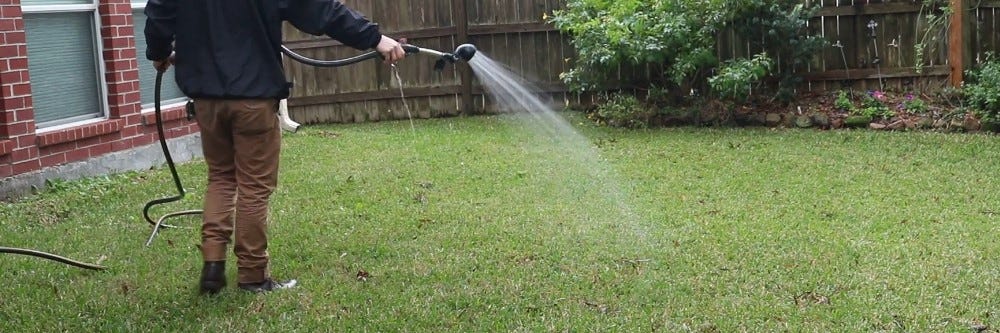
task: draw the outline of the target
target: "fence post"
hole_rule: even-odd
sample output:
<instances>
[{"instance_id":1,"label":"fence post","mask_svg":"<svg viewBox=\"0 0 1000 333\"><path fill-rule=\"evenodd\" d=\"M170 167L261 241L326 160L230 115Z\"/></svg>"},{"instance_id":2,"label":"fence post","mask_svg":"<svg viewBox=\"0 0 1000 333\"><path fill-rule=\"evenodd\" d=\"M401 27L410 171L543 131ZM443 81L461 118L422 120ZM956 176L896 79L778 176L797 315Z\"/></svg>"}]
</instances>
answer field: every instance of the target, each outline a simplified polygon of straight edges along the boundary
<instances>
[{"instance_id":1,"label":"fence post","mask_svg":"<svg viewBox=\"0 0 1000 333\"><path fill-rule=\"evenodd\" d=\"M966 0L951 0L952 15L950 22L948 43L949 47L948 54L948 58L951 70L950 77L950 82L953 87L960 87L964 79L963 75L967 64L967 55L971 54L971 44L967 34L967 29L968 21L967 19Z\"/></svg>"},{"instance_id":2,"label":"fence post","mask_svg":"<svg viewBox=\"0 0 1000 333\"><path fill-rule=\"evenodd\" d=\"M456 29L456 40L458 44L469 43L469 21L466 3L467 0L453 0L452 3L454 15L454 22ZM473 111L472 84L472 75L470 65L462 63L456 67L459 71L461 84L461 101L462 109L459 114L467 114Z\"/></svg>"}]
</instances>

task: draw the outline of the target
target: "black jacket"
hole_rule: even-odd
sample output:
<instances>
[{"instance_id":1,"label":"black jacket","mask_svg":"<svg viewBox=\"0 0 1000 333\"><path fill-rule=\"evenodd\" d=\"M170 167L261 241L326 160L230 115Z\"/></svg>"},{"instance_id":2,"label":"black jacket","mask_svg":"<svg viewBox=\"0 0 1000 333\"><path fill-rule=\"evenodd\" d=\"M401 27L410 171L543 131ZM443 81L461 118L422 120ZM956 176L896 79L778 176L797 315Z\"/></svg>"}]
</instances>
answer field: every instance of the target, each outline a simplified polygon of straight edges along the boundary
<instances>
[{"instance_id":1,"label":"black jacket","mask_svg":"<svg viewBox=\"0 0 1000 333\"><path fill-rule=\"evenodd\" d=\"M145 32L147 47L146 57L150 60L163 60L175 51L175 75L178 86L188 96L194 98L288 98L290 85L285 78L282 66L279 45L281 41L281 22L287 21L300 30L315 35L325 34L347 45L361 50L374 48L382 38L377 26L336 0L149 0L144 10L147 17ZM252 4L258 5L258 10L253 10Z\"/></svg>"}]
</instances>

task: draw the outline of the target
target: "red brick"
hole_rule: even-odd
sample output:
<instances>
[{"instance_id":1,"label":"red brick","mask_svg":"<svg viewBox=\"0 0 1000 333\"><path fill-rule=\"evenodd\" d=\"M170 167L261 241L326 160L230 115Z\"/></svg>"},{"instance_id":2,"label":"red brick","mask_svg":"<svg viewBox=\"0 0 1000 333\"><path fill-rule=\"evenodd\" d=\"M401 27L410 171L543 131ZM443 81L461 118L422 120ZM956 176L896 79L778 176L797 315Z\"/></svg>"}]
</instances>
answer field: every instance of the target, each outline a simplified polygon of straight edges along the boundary
<instances>
[{"instance_id":1,"label":"red brick","mask_svg":"<svg viewBox=\"0 0 1000 333\"><path fill-rule=\"evenodd\" d=\"M29 130L31 130L28 122L18 122L9 124L8 123L7 131L9 135L13 136L17 136L26 134L30 134Z\"/></svg>"},{"instance_id":2,"label":"red brick","mask_svg":"<svg viewBox=\"0 0 1000 333\"><path fill-rule=\"evenodd\" d=\"M30 84L28 83L20 83L12 85L12 91L10 96L12 97L17 96L26 96L30 95L31 91Z\"/></svg>"},{"instance_id":3,"label":"red brick","mask_svg":"<svg viewBox=\"0 0 1000 333\"><path fill-rule=\"evenodd\" d=\"M33 146L34 146L35 143L33 139L33 136L29 135L21 135L23 136L18 136L16 139L17 147L20 148L27 148Z\"/></svg>"},{"instance_id":4,"label":"red brick","mask_svg":"<svg viewBox=\"0 0 1000 333\"><path fill-rule=\"evenodd\" d=\"M105 144L100 144L93 146L89 148L89 155L92 157L100 156L112 152L112 146L109 142Z\"/></svg>"},{"instance_id":5,"label":"red brick","mask_svg":"<svg viewBox=\"0 0 1000 333\"><path fill-rule=\"evenodd\" d=\"M0 160L0 178L4 178L9 177L14 175L12 166L8 163L4 163Z\"/></svg>"},{"instance_id":6,"label":"red brick","mask_svg":"<svg viewBox=\"0 0 1000 333\"><path fill-rule=\"evenodd\" d=\"M11 140L0 140L0 155L6 155L13 149L15 145L13 141Z\"/></svg>"},{"instance_id":7,"label":"red brick","mask_svg":"<svg viewBox=\"0 0 1000 333\"><path fill-rule=\"evenodd\" d=\"M147 134L138 137L132 140L133 144L133 147L138 147L148 145L154 142L155 139L153 134Z\"/></svg>"},{"instance_id":8,"label":"red brick","mask_svg":"<svg viewBox=\"0 0 1000 333\"><path fill-rule=\"evenodd\" d=\"M16 29L16 20L10 19L3 19L1 20L0 21L0 31L15 31Z\"/></svg>"},{"instance_id":9,"label":"red brick","mask_svg":"<svg viewBox=\"0 0 1000 333\"><path fill-rule=\"evenodd\" d=\"M11 171L15 174L21 174L40 169L40 165L38 160L31 160L23 162L15 163L14 164Z\"/></svg>"},{"instance_id":10,"label":"red brick","mask_svg":"<svg viewBox=\"0 0 1000 333\"><path fill-rule=\"evenodd\" d=\"M0 82L7 83L15 83L20 82L20 75L19 71L5 71L7 72L0 73Z\"/></svg>"},{"instance_id":11,"label":"red brick","mask_svg":"<svg viewBox=\"0 0 1000 333\"><path fill-rule=\"evenodd\" d=\"M0 46L0 57L5 58L12 58L21 56L25 55L22 53L22 45L11 45L10 44L6 45Z\"/></svg>"},{"instance_id":12,"label":"red brick","mask_svg":"<svg viewBox=\"0 0 1000 333\"><path fill-rule=\"evenodd\" d=\"M74 149L66 152L66 158L67 162L70 162L83 160L89 157L89 150L85 148L81 149Z\"/></svg>"},{"instance_id":13,"label":"red brick","mask_svg":"<svg viewBox=\"0 0 1000 333\"><path fill-rule=\"evenodd\" d=\"M15 110L28 111L26 110L20 110L25 108L25 99L22 97L12 97L3 101L4 107L7 110ZM14 120L29 120L24 118L20 119L17 119L16 115Z\"/></svg>"},{"instance_id":14,"label":"red brick","mask_svg":"<svg viewBox=\"0 0 1000 333\"><path fill-rule=\"evenodd\" d=\"M52 155L44 156L39 159L39 161L42 167L48 167L62 164L67 163L66 156L65 152Z\"/></svg>"},{"instance_id":15,"label":"red brick","mask_svg":"<svg viewBox=\"0 0 1000 333\"><path fill-rule=\"evenodd\" d=\"M119 14L113 14L108 16L109 18L109 25L117 26L121 26L129 24L127 15Z\"/></svg>"},{"instance_id":16,"label":"red brick","mask_svg":"<svg viewBox=\"0 0 1000 333\"><path fill-rule=\"evenodd\" d=\"M113 142L112 143L112 147L113 151L122 151L127 150L132 148L131 141L132 140L117 140Z\"/></svg>"},{"instance_id":17,"label":"red brick","mask_svg":"<svg viewBox=\"0 0 1000 333\"><path fill-rule=\"evenodd\" d=\"M14 32L8 32L4 33L4 38L7 44L26 44L26 36L24 32L20 31L16 31Z\"/></svg>"},{"instance_id":18,"label":"red brick","mask_svg":"<svg viewBox=\"0 0 1000 333\"><path fill-rule=\"evenodd\" d=\"M10 154L15 162L20 161L24 161L30 159L31 155L31 151L33 148L30 147L17 149L12 150Z\"/></svg>"},{"instance_id":19,"label":"red brick","mask_svg":"<svg viewBox=\"0 0 1000 333\"><path fill-rule=\"evenodd\" d=\"M117 27L116 30L117 36L127 36L130 38L135 35L134 34L134 29L132 25L125 25L127 26Z\"/></svg>"},{"instance_id":20,"label":"red brick","mask_svg":"<svg viewBox=\"0 0 1000 333\"><path fill-rule=\"evenodd\" d=\"M23 15L20 5L8 5L4 6L0 10L0 17L5 18L19 18Z\"/></svg>"},{"instance_id":21,"label":"red brick","mask_svg":"<svg viewBox=\"0 0 1000 333\"><path fill-rule=\"evenodd\" d=\"M123 137L128 138L134 137L135 136L139 134L139 127L137 126L130 126L122 129L121 133Z\"/></svg>"},{"instance_id":22,"label":"red brick","mask_svg":"<svg viewBox=\"0 0 1000 333\"><path fill-rule=\"evenodd\" d=\"M131 61L136 59L137 57L137 53L136 49L132 48L127 48L125 49L117 50L115 56L116 59L127 59Z\"/></svg>"},{"instance_id":23,"label":"red brick","mask_svg":"<svg viewBox=\"0 0 1000 333\"><path fill-rule=\"evenodd\" d=\"M129 92L124 95L125 97L125 101L126 103L133 102L138 102L141 100L141 96L137 89L130 89Z\"/></svg>"}]
</instances>

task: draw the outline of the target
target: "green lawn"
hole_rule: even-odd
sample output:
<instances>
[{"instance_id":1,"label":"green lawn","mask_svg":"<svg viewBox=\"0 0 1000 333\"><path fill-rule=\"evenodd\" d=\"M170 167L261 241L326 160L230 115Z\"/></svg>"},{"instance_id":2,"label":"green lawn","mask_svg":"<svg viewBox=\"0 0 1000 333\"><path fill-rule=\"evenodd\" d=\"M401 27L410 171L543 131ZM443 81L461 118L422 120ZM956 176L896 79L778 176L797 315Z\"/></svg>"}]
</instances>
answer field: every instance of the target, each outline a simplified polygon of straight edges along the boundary
<instances>
[{"instance_id":1,"label":"green lawn","mask_svg":"<svg viewBox=\"0 0 1000 333\"><path fill-rule=\"evenodd\" d=\"M216 297L198 297L195 287L200 265L198 218L184 217L169 222L191 228L164 230L151 247L143 247L150 230L139 214L145 201L171 195L172 183L167 169L59 183L40 195L0 206L0 246L34 248L108 266L109 271L91 272L25 256L0 255L0 331L351 332L443 331L758 332L961 332L1000 328L1000 251L995 224L1000 217L1000 142L988 135L854 131L682 128L631 131L593 127L577 113L566 114L591 144L538 132L512 116L437 119L406 122L306 127L285 137L280 184L272 206L271 252L275 277L300 279L300 288L263 295L242 294L231 287ZM199 208L205 167L197 161L180 167L189 197L156 213Z\"/></svg>"}]
</instances>

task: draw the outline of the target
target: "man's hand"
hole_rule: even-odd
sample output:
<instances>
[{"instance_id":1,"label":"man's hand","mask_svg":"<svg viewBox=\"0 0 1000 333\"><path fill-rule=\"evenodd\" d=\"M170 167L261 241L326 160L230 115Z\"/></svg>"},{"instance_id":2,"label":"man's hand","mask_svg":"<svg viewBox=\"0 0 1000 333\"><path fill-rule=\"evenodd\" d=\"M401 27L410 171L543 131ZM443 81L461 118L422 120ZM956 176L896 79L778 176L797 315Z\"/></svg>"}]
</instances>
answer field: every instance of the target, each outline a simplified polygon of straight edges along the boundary
<instances>
[{"instance_id":1,"label":"man's hand","mask_svg":"<svg viewBox=\"0 0 1000 333\"><path fill-rule=\"evenodd\" d=\"M384 57L385 63L392 64L404 58L405 56L405 52L400 43L393 39L386 36L382 36L380 41L376 47L376 50Z\"/></svg>"},{"instance_id":2,"label":"man's hand","mask_svg":"<svg viewBox=\"0 0 1000 333\"><path fill-rule=\"evenodd\" d=\"M175 61L175 56L172 52L171 55L166 59L154 61L153 64L154 68L159 72L165 72Z\"/></svg>"}]
</instances>

